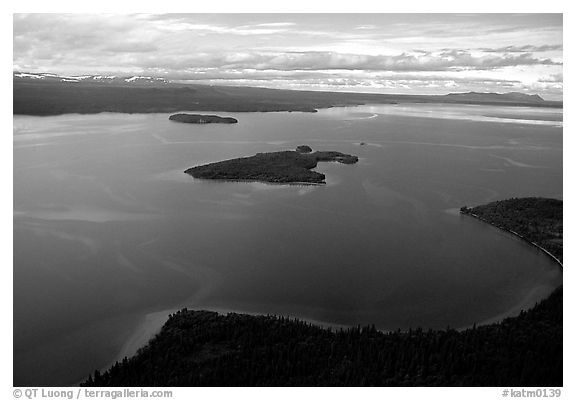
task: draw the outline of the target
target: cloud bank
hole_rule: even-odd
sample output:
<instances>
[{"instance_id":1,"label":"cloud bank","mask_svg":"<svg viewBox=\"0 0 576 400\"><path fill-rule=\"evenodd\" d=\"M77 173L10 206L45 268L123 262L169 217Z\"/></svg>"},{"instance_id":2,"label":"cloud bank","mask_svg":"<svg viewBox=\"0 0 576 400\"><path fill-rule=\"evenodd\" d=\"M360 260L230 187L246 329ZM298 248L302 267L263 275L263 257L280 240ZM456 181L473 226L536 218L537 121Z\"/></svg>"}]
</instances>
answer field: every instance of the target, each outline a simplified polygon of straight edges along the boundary
<instances>
[{"instance_id":1,"label":"cloud bank","mask_svg":"<svg viewBox=\"0 0 576 400\"><path fill-rule=\"evenodd\" d=\"M272 87L424 93L474 90L495 91L506 89L540 93L549 98L560 98L562 94L562 17L557 15L441 15L398 14L302 15L280 14L122 15L14 14L14 70L74 74L146 74L187 81L207 83L252 85Z\"/></svg>"}]
</instances>

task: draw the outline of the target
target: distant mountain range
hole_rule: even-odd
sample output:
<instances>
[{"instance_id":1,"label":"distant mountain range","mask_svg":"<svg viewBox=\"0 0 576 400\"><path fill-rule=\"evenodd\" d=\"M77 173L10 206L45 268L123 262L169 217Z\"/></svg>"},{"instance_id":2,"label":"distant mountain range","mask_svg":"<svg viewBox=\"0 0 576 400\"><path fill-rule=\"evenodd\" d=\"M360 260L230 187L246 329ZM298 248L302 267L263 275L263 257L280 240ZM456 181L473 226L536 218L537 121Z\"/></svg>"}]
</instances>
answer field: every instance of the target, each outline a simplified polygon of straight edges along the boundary
<instances>
[{"instance_id":1,"label":"distant mountain range","mask_svg":"<svg viewBox=\"0 0 576 400\"><path fill-rule=\"evenodd\" d=\"M546 102L543 98L536 94L527 94L518 92L494 93L466 92L468 93L451 93L444 96L447 98L466 101L479 101L502 102L533 102L537 103Z\"/></svg>"},{"instance_id":2,"label":"distant mountain range","mask_svg":"<svg viewBox=\"0 0 576 400\"><path fill-rule=\"evenodd\" d=\"M13 72L13 78L20 80L39 80L57 82L62 82L77 83L84 82L124 84L157 85L163 85L172 84L183 85L179 83L160 77L141 76L95 75L60 75L52 73ZM545 101L542 97L537 94L528 94L517 92L495 93L467 92L465 93L451 93L444 95L439 95L449 100L462 101L487 102L531 102L540 103Z\"/></svg>"},{"instance_id":3,"label":"distant mountain range","mask_svg":"<svg viewBox=\"0 0 576 400\"><path fill-rule=\"evenodd\" d=\"M31 80L38 80L58 82L69 82L73 83L86 82L111 83L145 84L167 84L171 82L164 78L159 77L139 76L127 76L105 75L78 75L70 76L47 73L14 72L13 75L14 79Z\"/></svg>"},{"instance_id":4,"label":"distant mountain range","mask_svg":"<svg viewBox=\"0 0 576 400\"><path fill-rule=\"evenodd\" d=\"M365 104L434 103L499 105L562 108L562 101L546 101L539 96L515 92L507 93L452 93L445 95L411 95L291 90L248 87L220 86L184 83L159 77L142 76L94 75L62 75L46 73L13 72L13 113L28 115L56 115L70 113L88 114L101 112L146 113L193 111L236 112L262 112L285 111L315 112L319 109L340 106L349 106Z\"/></svg>"}]
</instances>

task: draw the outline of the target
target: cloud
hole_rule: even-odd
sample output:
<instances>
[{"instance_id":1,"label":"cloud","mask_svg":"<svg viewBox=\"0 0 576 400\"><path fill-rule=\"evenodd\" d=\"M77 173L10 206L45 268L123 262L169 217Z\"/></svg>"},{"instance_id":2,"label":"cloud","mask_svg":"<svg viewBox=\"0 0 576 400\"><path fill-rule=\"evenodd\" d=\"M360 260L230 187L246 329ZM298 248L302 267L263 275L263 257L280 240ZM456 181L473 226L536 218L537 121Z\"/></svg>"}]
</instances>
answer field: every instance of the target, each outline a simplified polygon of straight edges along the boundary
<instances>
[{"instance_id":1,"label":"cloud","mask_svg":"<svg viewBox=\"0 0 576 400\"><path fill-rule=\"evenodd\" d=\"M544 45L538 46L532 45L512 46L508 46L496 48L480 48L479 50L486 52L505 53L532 53L536 52L559 51L563 51L563 44L556 44L554 45Z\"/></svg>"},{"instance_id":2,"label":"cloud","mask_svg":"<svg viewBox=\"0 0 576 400\"><path fill-rule=\"evenodd\" d=\"M161 31L176 32L202 32L221 35L269 35L287 32L296 24L292 22L275 22L257 23L240 25L205 23L198 22L192 15L178 15L166 14L157 16L151 15L144 17L153 27Z\"/></svg>"},{"instance_id":3,"label":"cloud","mask_svg":"<svg viewBox=\"0 0 576 400\"><path fill-rule=\"evenodd\" d=\"M374 30L379 28L375 25L360 25L353 28L356 30Z\"/></svg>"},{"instance_id":4,"label":"cloud","mask_svg":"<svg viewBox=\"0 0 576 400\"><path fill-rule=\"evenodd\" d=\"M132 41L134 42L126 41L123 42L102 46L100 50L115 53L140 53L153 52L158 51L158 47L155 43Z\"/></svg>"},{"instance_id":5,"label":"cloud","mask_svg":"<svg viewBox=\"0 0 576 400\"><path fill-rule=\"evenodd\" d=\"M473 76L462 76L457 72L450 71L446 72L432 73L420 71L412 72L393 72L356 70L352 71L332 70L292 70L288 71L268 70L240 69L205 68L190 68L186 70L162 70L162 76L177 81L188 81L207 80L218 81L241 80L260 81L264 83L269 80L279 79L296 81L300 80L317 81L334 81L339 78L357 82L392 81L418 81L423 83L427 81L434 82L453 82L457 84L465 84L473 82L477 84L493 85L518 84L522 82L516 79L494 78L485 75ZM147 70L150 75L161 71Z\"/></svg>"},{"instance_id":6,"label":"cloud","mask_svg":"<svg viewBox=\"0 0 576 400\"><path fill-rule=\"evenodd\" d=\"M158 25L158 29L169 31L179 31L183 32L190 31L196 31L207 32L217 34L240 35L268 35L286 32L285 25L276 25L272 24L262 25L253 25L234 27L220 25L202 24L198 24L186 22L176 22L168 24L162 21L162 25Z\"/></svg>"},{"instance_id":7,"label":"cloud","mask_svg":"<svg viewBox=\"0 0 576 400\"><path fill-rule=\"evenodd\" d=\"M13 24L13 66L27 72L54 72L69 75L78 74L155 75L167 78L219 83L250 82L269 87L306 87L360 88L367 89L412 87L416 90L430 89L480 87L491 88L536 85L544 90L559 91L562 85L562 42L562 18L541 16L425 15L359 15L188 14L152 15L15 14Z\"/></svg>"},{"instance_id":8,"label":"cloud","mask_svg":"<svg viewBox=\"0 0 576 400\"><path fill-rule=\"evenodd\" d=\"M557 73L559 74L552 74L546 77L538 79L538 82L547 83L562 83L563 81L563 74L561 73Z\"/></svg>"},{"instance_id":9,"label":"cloud","mask_svg":"<svg viewBox=\"0 0 576 400\"><path fill-rule=\"evenodd\" d=\"M297 23L289 22L275 22L273 23L262 23L251 25L253 27L284 27L295 26L296 24Z\"/></svg>"},{"instance_id":10,"label":"cloud","mask_svg":"<svg viewBox=\"0 0 576 400\"><path fill-rule=\"evenodd\" d=\"M279 76L262 79L257 75L252 76L243 74L235 77L213 79L209 78L189 81L191 83L198 83L218 85L250 86L259 87L274 87L278 88L316 90L360 92L372 93L425 94L444 94L454 92L466 92L470 91L485 92L504 92L545 93L544 97L548 99L562 99L562 87L554 84L538 83L527 84L517 81L482 79L434 79L423 76L401 79L394 77L389 77L378 79L367 79L337 76L333 77L308 77L302 76L297 79Z\"/></svg>"},{"instance_id":11,"label":"cloud","mask_svg":"<svg viewBox=\"0 0 576 400\"><path fill-rule=\"evenodd\" d=\"M466 51L458 50L451 50L438 53L423 53L411 54L405 53L394 56L382 55L378 56L315 51L311 52L251 52L223 53L197 53L193 57L185 56L177 56L164 60L166 64L175 67L193 66L200 67L215 67L233 69L277 70L281 71L300 70L359 70L382 71L439 71L462 70L491 70L505 67L518 66L549 65L561 65L561 63L545 58L536 58L529 54L525 54L498 56L493 55L475 56Z\"/></svg>"}]
</instances>

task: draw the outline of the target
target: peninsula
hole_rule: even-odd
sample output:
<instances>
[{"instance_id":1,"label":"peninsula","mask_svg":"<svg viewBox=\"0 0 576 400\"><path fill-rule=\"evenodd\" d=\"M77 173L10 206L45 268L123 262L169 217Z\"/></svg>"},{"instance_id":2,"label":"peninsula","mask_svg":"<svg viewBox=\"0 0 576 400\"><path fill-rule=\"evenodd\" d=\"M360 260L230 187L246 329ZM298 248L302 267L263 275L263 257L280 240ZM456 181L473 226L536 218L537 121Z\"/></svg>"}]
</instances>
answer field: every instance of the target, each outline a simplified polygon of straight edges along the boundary
<instances>
[{"instance_id":1,"label":"peninsula","mask_svg":"<svg viewBox=\"0 0 576 400\"><path fill-rule=\"evenodd\" d=\"M548 254L562 266L563 240L563 202L556 199L529 197L527 198L514 198L490 203L470 208L465 206L460 209L462 214L469 215L508 232L528 242Z\"/></svg>"},{"instance_id":2,"label":"peninsula","mask_svg":"<svg viewBox=\"0 0 576 400\"><path fill-rule=\"evenodd\" d=\"M515 317L485 326L474 326L462 331L413 329L406 331L379 332L374 326L356 327L335 331L294 319L278 316L258 316L230 313L224 315L213 312L183 309L171 315L158 334L132 358L126 358L105 371L95 371L80 386L348 386L563 386L562 359L562 286L546 299Z\"/></svg>"},{"instance_id":3,"label":"peninsula","mask_svg":"<svg viewBox=\"0 0 576 400\"><path fill-rule=\"evenodd\" d=\"M325 184L325 175L311 170L316 167L318 162L327 162L334 161L345 164L353 164L358 161L358 157L333 151L318 151L312 152L308 146L298 146L297 151L285 151L266 153L259 153L254 156L227 160L189 168L184 172L196 178L205 179L243 181L255 181L286 184L293 183L316 184ZM310 152L306 153L309 148Z\"/></svg>"},{"instance_id":4,"label":"peninsula","mask_svg":"<svg viewBox=\"0 0 576 400\"><path fill-rule=\"evenodd\" d=\"M234 118L230 117L222 117L214 115L189 114L183 113L179 113L170 116L169 120L182 123L203 124L219 123L224 124L234 124L238 122L238 120Z\"/></svg>"}]
</instances>

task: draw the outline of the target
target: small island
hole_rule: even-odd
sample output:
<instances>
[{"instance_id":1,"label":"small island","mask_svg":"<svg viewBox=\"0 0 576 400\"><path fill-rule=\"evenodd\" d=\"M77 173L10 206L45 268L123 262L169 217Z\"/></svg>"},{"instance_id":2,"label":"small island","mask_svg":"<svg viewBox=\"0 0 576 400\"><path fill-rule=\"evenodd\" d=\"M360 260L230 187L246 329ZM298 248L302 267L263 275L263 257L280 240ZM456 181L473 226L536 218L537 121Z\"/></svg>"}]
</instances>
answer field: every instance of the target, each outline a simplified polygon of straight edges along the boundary
<instances>
[{"instance_id":1,"label":"small island","mask_svg":"<svg viewBox=\"0 0 576 400\"><path fill-rule=\"evenodd\" d=\"M334 161L345 164L353 164L358 161L358 157L333 151L313 151L309 146L298 146L296 151L283 151L267 153L259 153L253 156L222 161L189 168L184 172L196 178L203 179L240 181L254 181L287 184L291 183L308 184L325 184L325 175L311 170L316 167L318 162L329 162Z\"/></svg>"},{"instance_id":2,"label":"small island","mask_svg":"<svg viewBox=\"0 0 576 400\"><path fill-rule=\"evenodd\" d=\"M203 124L219 123L226 124L234 124L238 122L238 120L234 118L230 117L222 117L214 115L189 114L183 113L177 113L179 114L174 114L169 117L169 120L182 123Z\"/></svg>"}]
</instances>

